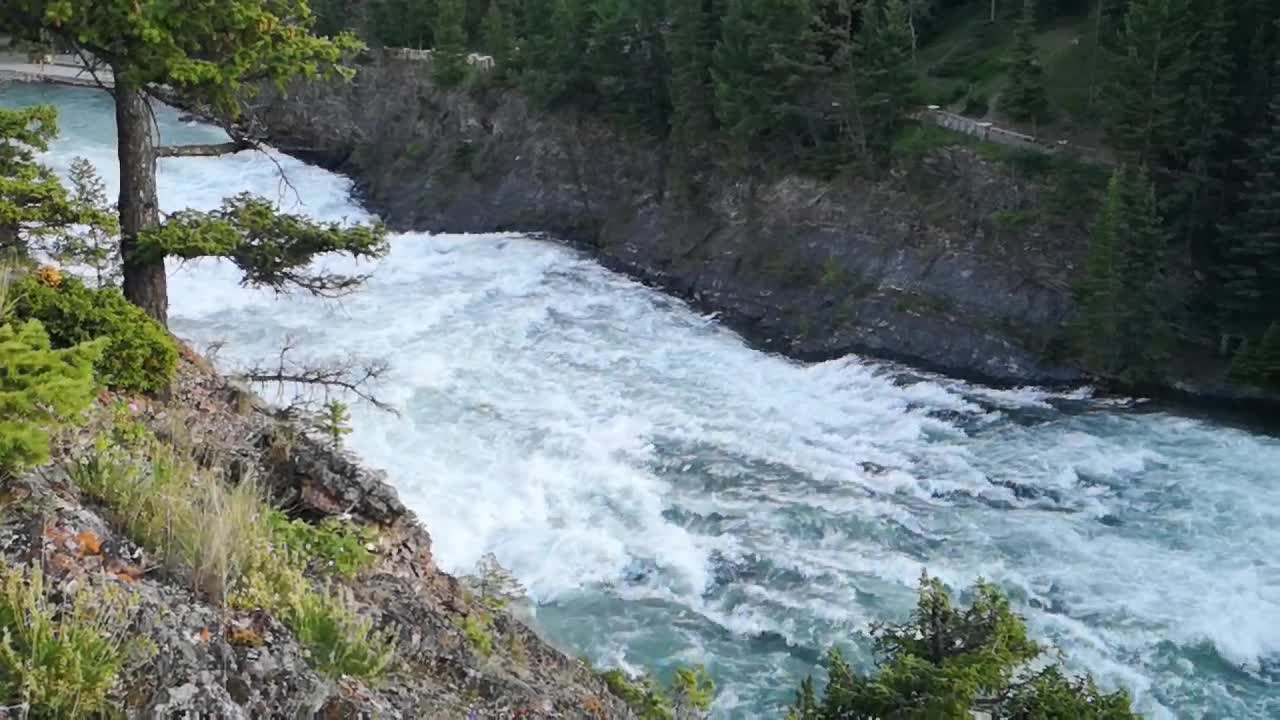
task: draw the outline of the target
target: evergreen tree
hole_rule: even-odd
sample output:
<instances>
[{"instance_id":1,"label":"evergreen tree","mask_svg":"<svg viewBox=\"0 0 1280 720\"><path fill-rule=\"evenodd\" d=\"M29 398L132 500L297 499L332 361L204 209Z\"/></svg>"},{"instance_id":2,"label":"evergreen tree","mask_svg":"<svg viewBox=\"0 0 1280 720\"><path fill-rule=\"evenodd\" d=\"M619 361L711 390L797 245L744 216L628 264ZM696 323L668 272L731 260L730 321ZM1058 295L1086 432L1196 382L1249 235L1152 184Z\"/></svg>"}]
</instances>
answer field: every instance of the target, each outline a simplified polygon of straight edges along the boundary
<instances>
[{"instance_id":1,"label":"evergreen tree","mask_svg":"<svg viewBox=\"0 0 1280 720\"><path fill-rule=\"evenodd\" d=\"M66 46L104 60L113 74L120 185L118 208L124 295L162 325L167 323L168 296L164 254L170 250L186 258L207 255L232 256L248 270L249 281L276 282L322 293L350 289L349 278L298 272L299 261L324 252L346 252L360 257L385 252L385 235L380 228L346 228L275 215L274 206L265 202L232 202L224 213L184 213L180 224L156 243L143 244L163 231L156 188L156 163L159 156L215 155L247 147L247 141L201 146L156 147L150 99L162 85L211 110L237 138L237 120L260 82L283 83L295 77L350 76L341 64L344 54L360 46L352 36L324 40L306 32L312 18L306 0L229 0L184 6L181 12L159 12L153 4L124 0L78 3L57 0L7 0L0 8L0 24L26 38L50 36Z\"/></svg>"},{"instance_id":2,"label":"evergreen tree","mask_svg":"<svg viewBox=\"0 0 1280 720\"><path fill-rule=\"evenodd\" d=\"M369 4L368 34L372 44L388 47L425 49L434 45L435 37L433 24L438 15L436 0L375 0ZM344 2L342 12L350 12L349 5Z\"/></svg>"},{"instance_id":3,"label":"evergreen tree","mask_svg":"<svg viewBox=\"0 0 1280 720\"><path fill-rule=\"evenodd\" d=\"M52 170L36 161L36 153L48 150L49 143L57 134L57 113L51 106L36 106L18 109L0 109L0 253L27 257L36 252L48 250L50 243L56 244L69 233L74 225L88 226L92 230L113 231L114 220L109 212L69 194Z\"/></svg>"},{"instance_id":4,"label":"evergreen tree","mask_svg":"<svg viewBox=\"0 0 1280 720\"><path fill-rule=\"evenodd\" d=\"M1192 28L1188 0L1131 0L1123 31L1118 41L1121 51L1111 64L1112 81L1107 88L1106 126L1109 142L1137 164L1149 166L1165 162L1179 144L1181 125L1179 111L1188 81Z\"/></svg>"},{"instance_id":5,"label":"evergreen tree","mask_svg":"<svg viewBox=\"0 0 1280 720\"><path fill-rule=\"evenodd\" d=\"M1223 223L1220 234L1219 305L1223 326L1248 334L1254 334L1265 328L1280 315L1280 85L1276 87L1264 124L1248 142L1245 178L1237 199L1238 211ZM1275 66L1280 71L1280 59Z\"/></svg>"},{"instance_id":6,"label":"evergreen tree","mask_svg":"<svg viewBox=\"0 0 1280 720\"><path fill-rule=\"evenodd\" d=\"M1258 341L1247 344L1234 360L1230 372L1230 378L1235 381L1251 384L1273 391L1280 392L1280 322L1273 322Z\"/></svg>"},{"instance_id":7,"label":"evergreen tree","mask_svg":"<svg viewBox=\"0 0 1280 720\"><path fill-rule=\"evenodd\" d=\"M1127 382L1143 385L1162 381L1172 339L1168 316L1166 255L1167 251L1167 236L1158 208L1154 187L1145 172L1136 172L1127 178L1124 227L1125 233L1122 272L1122 309L1119 331L1123 354L1119 376Z\"/></svg>"},{"instance_id":8,"label":"evergreen tree","mask_svg":"<svg viewBox=\"0 0 1280 720\"><path fill-rule=\"evenodd\" d=\"M40 322L30 321L22 324L0 323L0 480L8 479L48 461L52 434L72 422L92 404L94 397L93 365L103 347L98 341L63 350L51 350L49 338Z\"/></svg>"},{"instance_id":9,"label":"evergreen tree","mask_svg":"<svg viewBox=\"0 0 1280 720\"><path fill-rule=\"evenodd\" d=\"M1042 69L1034 41L1036 18L1036 0L1024 0L1023 12L1015 31L1015 40L1009 62L1009 82L1001 96L1000 105L1008 116L1017 120L1038 120L1044 117L1048 107Z\"/></svg>"},{"instance_id":10,"label":"evergreen tree","mask_svg":"<svg viewBox=\"0 0 1280 720\"><path fill-rule=\"evenodd\" d=\"M854 80L867 149L876 159L885 160L914 101L911 94L912 78L910 63L910 34L907 9L904 0L868 0L863 7L854 72Z\"/></svg>"},{"instance_id":11,"label":"evergreen tree","mask_svg":"<svg viewBox=\"0 0 1280 720\"><path fill-rule=\"evenodd\" d=\"M1202 240L1211 242L1215 222L1223 210L1223 183L1227 173L1226 157L1229 152L1230 131L1227 124L1238 99L1232 95L1236 63L1228 45L1233 25L1229 8L1231 0L1205 0L1209 3L1193 53L1194 58L1191 85L1186 91L1183 108L1179 113L1182 122L1175 166L1181 170L1171 184L1169 200L1162 210L1174 224L1173 233L1184 239L1188 261Z\"/></svg>"},{"instance_id":12,"label":"evergreen tree","mask_svg":"<svg viewBox=\"0 0 1280 720\"><path fill-rule=\"evenodd\" d=\"M1124 170L1118 169L1111 175L1105 200L1090 237L1084 279L1078 294L1078 302L1080 309L1076 335L1077 346L1087 366L1104 373L1114 373L1119 366L1120 356L1118 345L1120 333L1120 317L1123 298L1121 291L1123 221L1126 201Z\"/></svg>"},{"instance_id":13,"label":"evergreen tree","mask_svg":"<svg viewBox=\"0 0 1280 720\"><path fill-rule=\"evenodd\" d=\"M91 273L94 286L99 288L118 286L120 277L118 238L115 231L115 224L106 195L105 185L90 162L86 158L78 157L72 161L69 173L73 201L82 208L94 210L103 218L103 222L91 224L64 232L55 240L50 253L60 264L83 269Z\"/></svg>"},{"instance_id":14,"label":"evergreen tree","mask_svg":"<svg viewBox=\"0 0 1280 720\"><path fill-rule=\"evenodd\" d=\"M1165 269L1166 235L1157 208L1154 188L1145 173L1119 168L1109 182L1107 196L1091 237L1084 278L1078 297L1081 309L1076 332L1078 349L1087 366L1097 374L1135 384L1147 384L1160 380L1172 340L1169 327Z\"/></svg>"},{"instance_id":15,"label":"evergreen tree","mask_svg":"<svg viewBox=\"0 0 1280 720\"><path fill-rule=\"evenodd\" d=\"M484 18L482 30L484 48L494 59L494 74L498 77L508 77L512 72L514 41L512 33L512 20L509 13L505 8L505 0L491 0Z\"/></svg>"},{"instance_id":16,"label":"evergreen tree","mask_svg":"<svg viewBox=\"0 0 1280 720\"><path fill-rule=\"evenodd\" d=\"M436 42L432 55L432 75L436 82L447 88L455 87L465 78L467 71L467 55L464 24L466 7L465 0L437 0L437 13L435 27Z\"/></svg>"},{"instance_id":17,"label":"evergreen tree","mask_svg":"<svg viewBox=\"0 0 1280 720\"><path fill-rule=\"evenodd\" d=\"M1030 639L1023 621L1013 612L1006 597L991 585L980 582L973 591L974 599L968 607L956 607L944 586L937 579L922 577L918 605L908 621L900 625L879 625L872 628L878 664L875 676L858 676L836 651L827 658L828 685L819 703L810 682L803 685L788 720L844 720L869 718L969 718L979 712L998 718L1070 718L1074 720L1135 720L1126 692L1102 693L1089 677L1070 678L1056 665L1038 666L1045 649Z\"/></svg>"}]
</instances>

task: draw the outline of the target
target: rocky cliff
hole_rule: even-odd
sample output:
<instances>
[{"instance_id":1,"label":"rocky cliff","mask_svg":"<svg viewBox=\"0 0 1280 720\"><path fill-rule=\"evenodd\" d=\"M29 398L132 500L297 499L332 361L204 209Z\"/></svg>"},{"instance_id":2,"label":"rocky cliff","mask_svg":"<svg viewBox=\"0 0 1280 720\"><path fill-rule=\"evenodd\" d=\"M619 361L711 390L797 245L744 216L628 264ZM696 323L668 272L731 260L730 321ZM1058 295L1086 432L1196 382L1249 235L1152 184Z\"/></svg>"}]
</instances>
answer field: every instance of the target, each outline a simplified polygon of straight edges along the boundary
<instances>
[{"instance_id":1,"label":"rocky cliff","mask_svg":"<svg viewBox=\"0 0 1280 720\"><path fill-rule=\"evenodd\" d=\"M676 203L665 189L667 160L661 148L590 116L537 112L516 92L491 90L444 92L432 85L428 65L370 53L351 83L308 83L260 99L256 117L277 146L353 177L364 200L396 228L447 232L543 231L587 249L607 265L682 296L764 348L807 360L864 352L999 384L1078 382L1080 373L1053 359L1070 306L1070 279L1081 258L1085 228L1094 200L1017 163L992 161L976 147L931 148L899 163L884 179L823 182L796 176L773 176L749 186L723 168L722 158L699 159L694 202Z\"/></svg>"},{"instance_id":2,"label":"rocky cliff","mask_svg":"<svg viewBox=\"0 0 1280 720\"><path fill-rule=\"evenodd\" d=\"M433 564L430 537L381 476L319 442L187 352L168 400L103 395L86 427L60 441L51 464L19 478L0 477L0 558L5 568L42 567L48 594L63 604L93 589L94 597L130 597L126 635L146 642L111 691L111 705L127 718L235 720L253 718L396 719L632 718L633 714L594 670L554 649L506 611L483 602ZM238 484L251 479L294 517L312 524L340 516L372 531L371 564L352 577L336 576L314 567L315 581L337 595L371 624L369 631L394 637L394 655L389 669L375 681L320 673L318 659L274 611L240 608L191 589L191 569L133 540L124 527L140 507L114 508L94 500L75 470L101 450L100 439L136 423L198 463L203 471ZM25 706L0 706L0 718L26 718ZM64 658L58 677L88 676ZM6 586L3 607L11 607L21 594Z\"/></svg>"}]
</instances>

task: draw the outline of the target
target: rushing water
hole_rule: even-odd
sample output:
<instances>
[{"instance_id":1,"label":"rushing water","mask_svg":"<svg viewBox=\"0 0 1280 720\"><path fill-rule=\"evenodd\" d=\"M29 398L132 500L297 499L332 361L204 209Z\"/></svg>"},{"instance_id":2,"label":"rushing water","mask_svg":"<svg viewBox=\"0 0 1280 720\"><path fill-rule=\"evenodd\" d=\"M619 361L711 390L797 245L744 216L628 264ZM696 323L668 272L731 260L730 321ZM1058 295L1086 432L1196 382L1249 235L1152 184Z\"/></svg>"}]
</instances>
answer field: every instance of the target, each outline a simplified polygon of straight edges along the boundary
<instances>
[{"instance_id":1,"label":"rushing water","mask_svg":"<svg viewBox=\"0 0 1280 720\"><path fill-rule=\"evenodd\" d=\"M1089 399L1088 394L993 390L853 357L809 366L753 351L710 319L554 243L521 236L399 235L365 291L339 303L241 289L231 267L209 262L171 267L174 329L199 344L226 340L220 363L269 358L287 335L315 356L353 351L390 359L392 378L379 390L403 413L398 417L357 406L351 445L369 463L382 467L431 531L441 566L463 573L490 550L530 588L542 632L565 649L603 663L668 670L678 664L706 663L720 685L717 718L774 717L826 646L839 641L865 663L867 626L872 620L904 617L923 569L960 588L983 576L1007 588L1037 635L1055 641L1078 668L1092 670L1107 686L1127 686L1151 718L1280 718L1280 441L1208 422ZM234 157L161 161L160 192L163 208L213 207L223 195L246 189L282 199L287 208L321 218L364 218L343 178L280 156L298 195L281 186L274 163L246 152ZM46 158L60 170L79 154L95 161L116 192L110 100L85 90L0 88L0 103L57 102L65 134ZM165 140L207 141L219 134L161 112Z\"/></svg>"}]
</instances>

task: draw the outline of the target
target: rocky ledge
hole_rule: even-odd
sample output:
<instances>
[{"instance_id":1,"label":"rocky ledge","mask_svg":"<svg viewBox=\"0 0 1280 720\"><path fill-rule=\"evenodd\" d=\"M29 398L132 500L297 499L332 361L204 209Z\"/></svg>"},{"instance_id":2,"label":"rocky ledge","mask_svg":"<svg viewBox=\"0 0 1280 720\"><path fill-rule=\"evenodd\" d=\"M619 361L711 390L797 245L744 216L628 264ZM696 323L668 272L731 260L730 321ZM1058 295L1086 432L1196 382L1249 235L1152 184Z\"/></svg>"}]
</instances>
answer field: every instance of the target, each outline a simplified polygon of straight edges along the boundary
<instances>
[{"instance_id":1,"label":"rocky ledge","mask_svg":"<svg viewBox=\"0 0 1280 720\"><path fill-rule=\"evenodd\" d=\"M62 442L51 464L0 487L0 553L7 567L42 567L49 596L69 598L81 588L107 586L131 598L127 636L146 639L149 649L112 690L113 703L129 718L485 718L629 718L634 716L591 668L551 647L511 614L484 603L433 564L430 537L381 476L313 439L189 353L182 361L171 398L162 401L104 395L94 415L99 421ZM394 660L376 682L318 672L312 655L280 618L264 610L241 611L190 588L183 571L134 541L122 529L121 512L92 501L69 470L100 438L121 409L162 442L184 449L204 470L233 485L253 477L287 514L314 524L338 516L372 531L372 563L352 577L312 577L329 592L342 595L374 632L394 636ZM0 708L4 718L22 708Z\"/></svg>"}]
</instances>

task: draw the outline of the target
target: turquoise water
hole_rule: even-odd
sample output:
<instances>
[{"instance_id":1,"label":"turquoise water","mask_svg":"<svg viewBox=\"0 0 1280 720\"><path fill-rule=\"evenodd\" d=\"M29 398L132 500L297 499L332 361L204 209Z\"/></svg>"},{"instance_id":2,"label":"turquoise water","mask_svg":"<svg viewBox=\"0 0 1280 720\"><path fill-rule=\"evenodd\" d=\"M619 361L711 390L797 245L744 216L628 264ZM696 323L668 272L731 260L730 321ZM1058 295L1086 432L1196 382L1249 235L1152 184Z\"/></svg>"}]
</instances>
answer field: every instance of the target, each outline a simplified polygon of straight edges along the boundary
<instances>
[{"instance_id":1,"label":"turquoise water","mask_svg":"<svg viewBox=\"0 0 1280 720\"><path fill-rule=\"evenodd\" d=\"M984 576L1007 588L1036 634L1060 645L1077 668L1092 670L1107 686L1127 686L1150 718L1280 718L1280 440L1229 427L1075 392L999 391L854 357L809 366L753 351L711 319L552 243L521 236L400 235L365 292L337 303L239 289L232 269L212 262L172 266L174 330L198 343L228 341L218 360L227 365L268 357L287 334L316 356L354 352L389 358L393 375L380 391L402 411L397 417L358 407L351 446L371 464L383 467L431 531L441 566L462 573L490 550L530 588L542 632L565 649L602 663L665 669L703 661L720 684L717 718L774 717L829 644L840 643L865 662L869 622L903 617L924 568L958 588ZM163 208L210 207L223 195L250 188L319 218L364 218L343 178L281 157L298 195L281 186L273 162L248 152L230 158L167 160L160 165ZM0 104L53 101L63 109L65 135L47 158L60 169L81 153L111 176L114 156L108 99L86 90L0 88ZM217 132L161 113L166 140L209 141Z\"/></svg>"}]
</instances>

